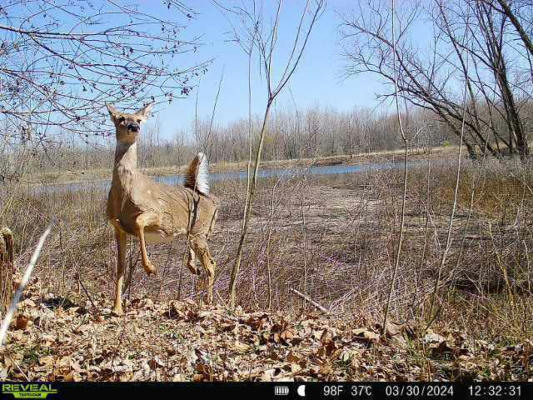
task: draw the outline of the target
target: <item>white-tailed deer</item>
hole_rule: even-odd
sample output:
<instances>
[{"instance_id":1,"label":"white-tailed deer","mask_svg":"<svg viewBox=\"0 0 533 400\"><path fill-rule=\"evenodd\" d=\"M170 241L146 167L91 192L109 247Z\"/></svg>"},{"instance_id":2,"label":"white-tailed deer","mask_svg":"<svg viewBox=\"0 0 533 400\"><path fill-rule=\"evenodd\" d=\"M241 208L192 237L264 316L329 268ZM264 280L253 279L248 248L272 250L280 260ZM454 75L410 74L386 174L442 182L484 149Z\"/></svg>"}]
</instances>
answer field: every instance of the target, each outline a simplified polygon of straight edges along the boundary
<instances>
[{"instance_id":1,"label":"white-tailed deer","mask_svg":"<svg viewBox=\"0 0 533 400\"><path fill-rule=\"evenodd\" d=\"M118 253L115 298L113 311L117 314L123 314L122 303L122 287L125 267L126 241L128 234L139 238L143 266L147 274L155 274L156 269L148 258L146 243L159 243L171 241L178 236L187 235L189 250L187 266L192 273L199 275L199 271L196 267L196 256L199 257L207 276L207 304L212 302L215 267L215 262L210 254L207 242L208 237L212 233L217 215L218 199L209 193L207 160L204 154L198 153L188 167L183 186L172 186L159 183L144 175L137 168L137 140L140 134L141 126L148 117L152 105L147 106L133 114L119 112L112 105L106 105L116 128L116 143L115 160L112 181L107 204L107 217L114 227Z\"/></svg>"}]
</instances>

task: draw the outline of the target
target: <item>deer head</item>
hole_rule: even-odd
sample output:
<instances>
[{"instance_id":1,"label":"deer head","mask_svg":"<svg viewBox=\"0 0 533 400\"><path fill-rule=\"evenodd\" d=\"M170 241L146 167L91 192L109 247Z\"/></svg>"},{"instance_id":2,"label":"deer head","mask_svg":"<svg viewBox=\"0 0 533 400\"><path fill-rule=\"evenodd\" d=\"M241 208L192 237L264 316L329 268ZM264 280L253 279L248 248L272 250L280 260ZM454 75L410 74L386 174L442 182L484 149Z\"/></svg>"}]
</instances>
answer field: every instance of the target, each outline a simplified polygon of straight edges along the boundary
<instances>
[{"instance_id":1,"label":"deer head","mask_svg":"<svg viewBox=\"0 0 533 400\"><path fill-rule=\"evenodd\" d=\"M138 111L132 114L120 112L113 106L109 104L105 104L110 114L112 120L116 128L116 134L117 142L125 144L131 144L135 143L139 136L142 124L148 119L150 111L153 105L154 104L149 104Z\"/></svg>"}]
</instances>

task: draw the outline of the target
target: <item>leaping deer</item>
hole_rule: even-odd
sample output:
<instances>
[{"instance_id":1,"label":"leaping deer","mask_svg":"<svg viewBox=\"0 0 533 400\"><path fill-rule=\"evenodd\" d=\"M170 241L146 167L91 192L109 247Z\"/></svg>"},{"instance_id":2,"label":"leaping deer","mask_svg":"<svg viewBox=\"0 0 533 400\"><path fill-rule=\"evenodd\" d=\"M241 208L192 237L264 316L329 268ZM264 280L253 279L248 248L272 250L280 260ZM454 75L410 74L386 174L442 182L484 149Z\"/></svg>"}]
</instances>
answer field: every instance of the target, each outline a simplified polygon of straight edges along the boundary
<instances>
[{"instance_id":1,"label":"leaping deer","mask_svg":"<svg viewBox=\"0 0 533 400\"><path fill-rule=\"evenodd\" d=\"M214 228L219 203L215 196L209 193L207 159L203 153L198 153L188 167L183 186L173 186L157 183L137 170L137 140L140 134L141 126L147 119L152 105L147 106L132 114L117 111L112 105L106 105L116 129L116 149L112 181L107 204L107 218L114 228L117 246L117 273L113 313L123 315L121 296L124 276L127 234L132 235L139 239L143 267L148 275L156 273L156 269L148 258L146 243L157 243L168 242L181 235L187 235L189 250L187 266L193 274L199 275L199 271L196 267L196 255L200 258L208 279L207 303L212 303L214 275L216 264L210 254L207 241Z\"/></svg>"}]
</instances>

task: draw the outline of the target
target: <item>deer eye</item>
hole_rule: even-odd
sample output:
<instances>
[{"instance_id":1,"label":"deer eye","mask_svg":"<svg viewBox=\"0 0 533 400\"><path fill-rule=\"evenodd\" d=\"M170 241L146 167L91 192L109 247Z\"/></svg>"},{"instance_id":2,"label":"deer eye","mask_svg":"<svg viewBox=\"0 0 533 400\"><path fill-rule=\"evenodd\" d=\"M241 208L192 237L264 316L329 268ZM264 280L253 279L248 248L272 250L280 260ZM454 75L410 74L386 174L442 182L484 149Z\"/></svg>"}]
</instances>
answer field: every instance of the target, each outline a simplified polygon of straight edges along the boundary
<instances>
[{"instance_id":1,"label":"deer eye","mask_svg":"<svg viewBox=\"0 0 533 400\"><path fill-rule=\"evenodd\" d=\"M117 120L121 123L125 121L125 117L121 117Z\"/></svg>"},{"instance_id":2,"label":"deer eye","mask_svg":"<svg viewBox=\"0 0 533 400\"><path fill-rule=\"evenodd\" d=\"M137 123L141 124L140 123L143 121L141 119L137 119Z\"/></svg>"}]
</instances>

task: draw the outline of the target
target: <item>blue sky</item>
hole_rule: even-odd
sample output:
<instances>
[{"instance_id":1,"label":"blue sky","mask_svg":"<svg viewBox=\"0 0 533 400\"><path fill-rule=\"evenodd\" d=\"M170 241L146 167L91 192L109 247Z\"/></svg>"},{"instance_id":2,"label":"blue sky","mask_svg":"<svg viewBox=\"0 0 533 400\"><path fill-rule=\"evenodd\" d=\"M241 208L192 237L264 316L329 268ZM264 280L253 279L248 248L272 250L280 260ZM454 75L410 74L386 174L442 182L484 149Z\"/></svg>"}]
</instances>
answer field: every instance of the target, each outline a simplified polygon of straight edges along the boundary
<instances>
[{"instance_id":1,"label":"blue sky","mask_svg":"<svg viewBox=\"0 0 533 400\"><path fill-rule=\"evenodd\" d=\"M341 111L361 107L373 108L377 106L376 92L383 91L382 83L377 76L366 74L346 79L343 75L346 60L342 56L342 50L338 28L341 20L338 14L347 15L352 11L354 2L346 0L330 0L324 13L318 20L298 69L284 92L278 99L276 107L290 109L297 106L299 112L313 106L330 107ZM198 14L185 31L190 36L201 35L203 45L195 55L183 57L183 61L188 63L203 60L214 59L207 73L200 82L198 108L200 117L210 116L221 74L225 72L215 118L217 123L224 124L240 118L246 118L248 112L247 81L247 56L235 43L228 43L230 25L220 9L208 0L200 0L190 3ZM195 90L187 99L179 99L169 105L159 105L155 115L161 128L163 137L170 138L179 130L189 131L194 120L196 96ZM283 54L287 55L300 12L304 4L304 0L288 0L284 2L279 39L279 49L278 62L274 67L281 68ZM254 112L259 113L264 106L266 94L256 68L253 83L254 88L253 105ZM274 3L267 0L264 7L273 7Z\"/></svg>"}]
</instances>

